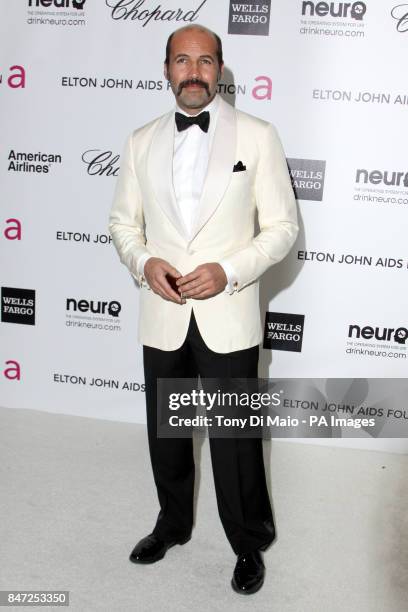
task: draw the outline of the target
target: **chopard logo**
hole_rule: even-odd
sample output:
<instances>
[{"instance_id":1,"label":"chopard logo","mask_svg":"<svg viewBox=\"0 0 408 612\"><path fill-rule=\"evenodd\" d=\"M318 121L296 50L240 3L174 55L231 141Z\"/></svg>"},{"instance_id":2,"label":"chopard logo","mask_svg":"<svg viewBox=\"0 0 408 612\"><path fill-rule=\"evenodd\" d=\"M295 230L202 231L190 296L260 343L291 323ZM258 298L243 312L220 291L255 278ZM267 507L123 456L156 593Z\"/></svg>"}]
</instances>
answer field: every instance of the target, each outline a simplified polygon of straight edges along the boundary
<instances>
[{"instance_id":1,"label":"chopard logo","mask_svg":"<svg viewBox=\"0 0 408 612\"><path fill-rule=\"evenodd\" d=\"M111 176L117 177L119 170L119 166L117 163L120 157L118 154L114 155L111 150L103 151L96 149L86 150L82 155L82 161L87 165L87 171L88 175Z\"/></svg>"},{"instance_id":2,"label":"chopard logo","mask_svg":"<svg viewBox=\"0 0 408 612\"><path fill-rule=\"evenodd\" d=\"M400 4L396 6L391 10L391 15L397 22L396 26L396 30L401 33L408 31L408 4Z\"/></svg>"},{"instance_id":3,"label":"chopard logo","mask_svg":"<svg viewBox=\"0 0 408 612\"><path fill-rule=\"evenodd\" d=\"M138 21L142 23L143 28L152 21L173 21L192 22L197 20L199 11L206 4L207 0L203 0L196 9L185 10L180 8L163 9L161 4L153 4L153 7L146 7L146 0L105 0L107 6L112 9L111 14L112 19L117 20L125 20Z\"/></svg>"}]
</instances>

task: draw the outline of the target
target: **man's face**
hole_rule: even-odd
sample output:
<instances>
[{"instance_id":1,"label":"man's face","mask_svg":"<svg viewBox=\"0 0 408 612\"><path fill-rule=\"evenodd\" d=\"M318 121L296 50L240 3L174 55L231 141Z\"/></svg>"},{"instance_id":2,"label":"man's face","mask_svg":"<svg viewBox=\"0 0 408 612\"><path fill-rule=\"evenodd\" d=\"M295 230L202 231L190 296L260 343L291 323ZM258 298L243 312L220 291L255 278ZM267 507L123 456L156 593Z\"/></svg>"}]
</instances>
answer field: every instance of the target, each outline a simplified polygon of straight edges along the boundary
<instances>
[{"instance_id":1,"label":"man's face","mask_svg":"<svg viewBox=\"0 0 408 612\"><path fill-rule=\"evenodd\" d=\"M196 114L208 104L214 97L216 93L217 83L222 73L223 66L219 66L216 54L216 42L213 36L206 32L192 29L177 33L172 37L169 64L164 66L164 75L169 81L177 102L181 109L190 114Z\"/></svg>"}]
</instances>

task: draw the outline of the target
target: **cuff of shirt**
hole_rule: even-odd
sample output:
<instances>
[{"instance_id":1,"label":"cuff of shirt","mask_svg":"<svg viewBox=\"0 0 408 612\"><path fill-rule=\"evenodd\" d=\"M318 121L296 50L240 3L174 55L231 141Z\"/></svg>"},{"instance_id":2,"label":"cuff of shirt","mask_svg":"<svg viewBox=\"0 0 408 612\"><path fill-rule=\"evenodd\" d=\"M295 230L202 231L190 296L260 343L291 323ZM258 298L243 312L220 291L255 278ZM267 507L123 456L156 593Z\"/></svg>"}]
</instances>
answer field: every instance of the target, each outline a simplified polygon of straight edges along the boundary
<instances>
[{"instance_id":1,"label":"cuff of shirt","mask_svg":"<svg viewBox=\"0 0 408 612\"><path fill-rule=\"evenodd\" d=\"M144 275L144 268L146 263L148 259L152 257L149 253L143 253L139 258L137 262L138 284L139 282L140 287L145 286L149 289L150 289L150 287L147 282Z\"/></svg>"},{"instance_id":2,"label":"cuff of shirt","mask_svg":"<svg viewBox=\"0 0 408 612\"><path fill-rule=\"evenodd\" d=\"M219 263L223 268L227 278L227 284L224 290L230 294L230 295L237 291L238 281L236 273L233 267L229 262L225 261L220 261Z\"/></svg>"}]
</instances>

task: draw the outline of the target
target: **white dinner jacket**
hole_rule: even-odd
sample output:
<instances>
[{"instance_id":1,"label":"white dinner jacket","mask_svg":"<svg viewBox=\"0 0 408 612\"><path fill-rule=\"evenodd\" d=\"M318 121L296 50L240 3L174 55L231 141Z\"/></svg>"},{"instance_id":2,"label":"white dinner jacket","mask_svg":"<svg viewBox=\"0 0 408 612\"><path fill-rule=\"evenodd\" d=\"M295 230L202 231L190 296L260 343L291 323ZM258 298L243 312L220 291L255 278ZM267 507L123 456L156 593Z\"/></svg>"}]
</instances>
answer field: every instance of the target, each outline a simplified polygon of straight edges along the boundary
<instances>
[{"instance_id":1,"label":"white dinner jacket","mask_svg":"<svg viewBox=\"0 0 408 612\"><path fill-rule=\"evenodd\" d=\"M126 141L109 222L109 229L120 258L140 285L139 340L142 344L168 351L178 349L186 338L192 307L201 334L208 347L214 351L223 353L244 349L259 344L263 336L259 308L259 279L265 270L285 257L295 241L298 230L295 200L284 153L276 130L273 125L238 110L220 99L219 113L198 213L191 237L187 234L176 201L172 178L174 127L174 110L135 130ZM213 297L202 300L189 298L184 306L165 300L146 287L137 271L137 260L144 252L166 260L184 275L203 263L225 261L230 262L237 276L236 290L231 294L224 291ZM254 223L257 208L260 232L254 236ZM239 160L246 169L238 172L232 170Z\"/></svg>"}]
</instances>

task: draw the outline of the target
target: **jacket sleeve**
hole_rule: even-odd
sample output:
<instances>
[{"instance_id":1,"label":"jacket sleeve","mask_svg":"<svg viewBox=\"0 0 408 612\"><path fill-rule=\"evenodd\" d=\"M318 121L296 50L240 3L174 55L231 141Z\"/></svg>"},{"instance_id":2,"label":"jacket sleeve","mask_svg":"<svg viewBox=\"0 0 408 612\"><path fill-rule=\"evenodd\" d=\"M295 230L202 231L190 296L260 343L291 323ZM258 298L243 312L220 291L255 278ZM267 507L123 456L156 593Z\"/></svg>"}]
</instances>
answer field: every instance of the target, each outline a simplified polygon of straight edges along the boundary
<instances>
[{"instance_id":1,"label":"jacket sleeve","mask_svg":"<svg viewBox=\"0 0 408 612\"><path fill-rule=\"evenodd\" d=\"M133 133L126 140L122 155L120 169L109 219L109 231L112 237L114 245L119 255L121 262L126 265L133 277L142 285L144 281L143 276L138 272L137 265L138 259L144 254L148 254L145 244L144 218L141 192L135 171L132 147Z\"/></svg>"},{"instance_id":2,"label":"jacket sleeve","mask_svg":"<svg viewBox=\"0 0 408 612\"><path fill-rule=\"evenodd\" d=\"M259 161L254 186L260 231L258 235L253 238L250 245L222 259L231 265L235 271L237 279L235 286L238 291L258 278L272 265L282 260L290 250L296 239L298 232L296 203L285 156L277 131L272 124L267 124L265 136L259 143Z\"/></svg>"}]
</instances>

